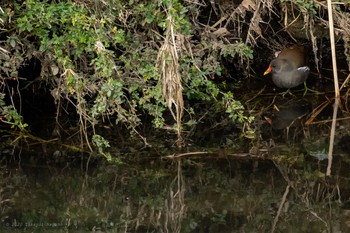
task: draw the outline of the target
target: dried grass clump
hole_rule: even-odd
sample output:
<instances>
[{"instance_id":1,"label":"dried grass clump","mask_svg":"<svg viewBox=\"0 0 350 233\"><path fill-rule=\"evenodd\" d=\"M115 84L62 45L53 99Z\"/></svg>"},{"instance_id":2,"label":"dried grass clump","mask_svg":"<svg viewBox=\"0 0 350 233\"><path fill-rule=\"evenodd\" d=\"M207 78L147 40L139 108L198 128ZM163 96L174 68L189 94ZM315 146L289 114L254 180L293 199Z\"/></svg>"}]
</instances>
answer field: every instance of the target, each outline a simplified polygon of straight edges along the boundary
<instances>
[{"instance_id":1,"label":"dried grass clump","mask_svg":"<svg viewBox=\"0 0 350 233\"><path fill-rule=\"evenodd\" d=\"M177 128L178 146L181 147L182 141L181 129L183 112L184 110L184 104L182 90L183 92L182 82L179 67L179 59L178 50L185 47L183 46L184 40L181 41L182 35L176 35L174 31L174 21L172 15L168 14L169 25L167 29L163 44L160 49L158 54L157 63L161 70L162 92L168 107L173 117L177 124Z\"/></svg>"},{"instance_id":2,"label":"dried grass clump","mask_svg":"<svg viewBox=\"0 0 350 233\"><path fill-rule=\"evenodd\" d=\"M338 38L342 39L344 44L344 53L348 59L347 58L348 66L349 71L350 69L350 14L349 12L333 10L333 17L335 28L334 26L335 33ZM328 22L324 21L323 22L324 25L328 25ZM345 4L340 2L339 2L338 4ZM323 4L322 7L326 7Z\"/></svg>"},{"instance_id":3,"label":"dried grass clump","mask_svg":"<svg viewBox=\"0 0 350 233\"><path fill-rule=\"evenodd\" d=\"M312 44L316 67L319 71L319 60L317 40L323 38L329 38L329 26L327 10L328 10L326 3L318 1L311 1L307 2L303 5L297 3L293 1L284 1L281 4L282 13L281 13L283 24L283 31L287 32L296 42L301 39L305 39L310 40ZM340 2L332 3L333 9L334 30L337 40L343 42L345 57L350 58L350 43L349 45L350 37L350 13L345 10L340 10L347 6ZM350 60L348 58L348 67L350 68ZM279 36L277 32L275 36ZM282 40L284 38L278 38Z\"/></svg>"},{"instance_id":4,"label":"dried grass clump","mask_svg":"<svg viewBox=\"0 0 350 233\"><path fill-rule=\"evenodd\" d=\"M221 28L226 28L235 37L241 38L245 38L245 43L255 47L258 38L262 36L262 31L259 23L263 23L262 15L267 14L271 14L273 11L273 0L243 0L239 5L232 4L232 1L222 0L219 4L219 11L214 9L216 13L220 19L211 27L217 26L219 23ZM253 13L253 15L250 19L250 22L246 22L246 18L248 13ZM248 30L245 29L248 23Z\"/></svg>"},{"instance_id":5,"label":"dried grass clump","mask_svg":"<svg viewBox=\"0 0 350 233\"><path fill-rule=\"evenodd\" d=\"M289 0L280 1L266 0L243 0L240 4L235 4L231 1L226 0L222 0L217 2L211 2L212 8L218 19L214 24L207 25L216 32L226 32L213 34L229 37L230 35L233 40L240 38L247 44L254 47L258 41L266 44L274 50L280 50L283 44L286 44L291 41L285 35L282 31L288 33L290 37L296 42L303 40L310 40L312 44L317 69L319 70L319 57L318 52L317 39L324 38L329 38L329 27L326 2L320 1L311 0L302 2ZM350 20L349 6L344 3L339 1L332 4L336 38L341 39L344 44L345 51L345 55L350 58ZM276 16L282 19L278 22L273 20ZM208 22L213 21L210 14ZM348 60L348 65L350 68L350 59ZM279 23L280 27L276 28Z\"/></svg>"}]
</instances>

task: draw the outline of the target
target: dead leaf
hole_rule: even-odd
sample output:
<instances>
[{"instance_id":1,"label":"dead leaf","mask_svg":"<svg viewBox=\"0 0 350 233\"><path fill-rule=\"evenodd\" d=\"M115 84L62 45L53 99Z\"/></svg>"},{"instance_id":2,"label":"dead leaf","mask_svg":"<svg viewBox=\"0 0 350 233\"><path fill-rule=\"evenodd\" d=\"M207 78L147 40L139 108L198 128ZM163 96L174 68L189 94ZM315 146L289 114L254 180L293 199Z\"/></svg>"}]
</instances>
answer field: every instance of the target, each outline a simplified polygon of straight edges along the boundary
<instances>
[{"instance_id":1,"label":"dead leaf","mask_svg":"<svg viewBox=\"0 0 350 233\"><path fill-rule=\"evenodd\" d=\"M251 8L251 9L255 11L256 9L256 3L252 0L243 0L241 3L242 6L248 10Z\"/></svg>"},{"instance_id":2,"label":"dead leaf","mask_svg":"<svg viewBox=\"0 0 350 233\"><path fill-rule=\"evenodd\" d=\"M214 35L219 36L225 36L230 34L230 33L225 27L221 27L223 28L220 28L213 32Z\"/></svg>"}]
</instances>

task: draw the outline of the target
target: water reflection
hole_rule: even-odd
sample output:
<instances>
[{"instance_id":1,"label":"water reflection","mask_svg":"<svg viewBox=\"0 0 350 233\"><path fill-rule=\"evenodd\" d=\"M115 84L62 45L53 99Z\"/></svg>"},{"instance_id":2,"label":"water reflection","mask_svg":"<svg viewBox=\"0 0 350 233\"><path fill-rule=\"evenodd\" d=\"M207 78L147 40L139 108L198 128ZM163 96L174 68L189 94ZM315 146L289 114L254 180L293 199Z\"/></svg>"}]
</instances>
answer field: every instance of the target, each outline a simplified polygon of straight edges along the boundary
<instances>
[{"instance_id":1,"label":"water reflection","mask_svg":"<svg viewBox=\"0 0 350 233\"><path fill-rule=\"evenodd\" d=\"M22 157L21 170L9 166L10 173L2 174L1 205L2 232L107 232L222 232L349 232L345 222L350 220L344 213L347 205L341 203L349 201L349 164L338 159L335 164L334 177L326 179L322 173L326 165L314 160L289 162L285 161L243 157L239 158L220 158L213 153L203 156L161 160L149 160L143 155L123 165L111 165L99 160L90 165L90 171L82 171L78 165L63 169L57 166L53 169L43 164L35 166Z\"/></svg>"},{"instance_id":2,"label":"water reflection","mask_svg":"<svg viewBox=\"0 0 350 233\"><path fill-rule=\"evenodd\" d=\"M288 103L284 105L275 106L272 118L272 128L276 130L284 129L292 127L296 127L300 126L301 122L301 120L305 117L312 111L312 107L310 102L303 100L296 100L298 101L293 101Z\"/></svg>"}]
</instances>

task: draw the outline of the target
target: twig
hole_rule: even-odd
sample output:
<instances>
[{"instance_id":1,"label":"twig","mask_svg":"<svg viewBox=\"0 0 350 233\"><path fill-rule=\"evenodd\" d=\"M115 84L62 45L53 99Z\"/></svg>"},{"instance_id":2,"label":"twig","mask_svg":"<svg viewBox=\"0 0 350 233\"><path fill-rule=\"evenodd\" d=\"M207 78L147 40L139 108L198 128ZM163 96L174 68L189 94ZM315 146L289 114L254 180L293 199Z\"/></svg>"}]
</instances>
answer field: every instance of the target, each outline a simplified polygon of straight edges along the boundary
<instances>
[{"instance_id":1,"label":"twig","mask_svg":"<svg viewBox=\"0 0 350 233\"><path fill-rule=\"evenodd\" d=\"M262 93L263 93L266 88L266 84L258 93L251 98L246 101L245 102L245 103L249 103L250 102L260 95Z\"/></svg>"},{"instance_id":2,"label":"twig","mask_svg":"<svg viewBox=\"0 0 350 233\"><path fill-rule=\"evenodd\" d=\"M329 102L328 100L324 102L319 105L311 112L310 116L306 122L305 121L305 125L309 125L313 124L315 118L330 104L330 100Z\"/></svg>"},{"instance_id":3,"label":"twig","mask_svg":"<svg viewBox=\"0 0 350 233\"><path fill-rule=\"evenodd\" d=\"M335 132L337 117L338 106L339 104L339 99L337 98L335 98L335 102L333 106L333 112L332 125L330 135L329 149L328 156L328 163L327 167L326 176L330 176L331 175L331 171L333 155L333 150L334 142Z\"/></svg>"},{"instance_id":4,"label":"twig","mask_svg":"<svg viewBox=\"0 0 350 233\"><path fill-rule=\"evenodd\" d=\"M350 78L350 74L349 74L341 86L340 91L342 90L347 83Z\"/></svg>"},{"instance_id":5,"label":"twig","mask_svg":"<svg viewBox=\"0 0 350 233\"><path fill-rule=\"evenodd\" d=\"M328 163L327 167L326 176L330 176L331 174L331 170L333 155L333 148L335 132L336 122L337 112L340 101L340 94L338 81L337 70L336 55L335 46L334 29L334 25L332 8L332 4L331 0L327 0L328 15L329 21L329 28L331 47L332 56L333 72L334 83L335 95L335 102L333 106L334 109L333 114L332 126L330 136L330 142L328 154Z\"/></svg>"},{"instance_id":6,"label":"twig","mask_svg":"<svg viewBox=\"0 0 350 233\"><path fill-rule=\"evenodd\" d=\"M307 125L323 124L328 123L333 121L333 119L331 120L326 120L314 121L310 123L306 124ZM339 121L348 120L350 119L350 117L343 117L342 118L338 118L335 120Z\"/></svg>"},{"instance_id":7,"label":"twig","mask_svg":"<svg viewBox=\"0 0 350 233\"><path fill-rule=\"evenodd\" d=\"M313 211L310 211L310 213L318 219L325 224L326 228L329 228L327 222L317 215L317 213Z\"/></svg>"},{"instance_id":8,"label":"twig","mask_svg":"<svg viewBox=\"0 0 350 233\"><path fill-rule=\"evenodd\" d=\"M192 155L205 154L209 154L213 152L203 152L199 151L201 152L190 152L178 154L174 154L166 156L163 157L167 158L171 158L170 159L182 157L188 155Z\"/></svg>"},{"instance_id":9,"label":"twig","mask_svg":"<svg viewBox=\"0 0 350 233\"><path fill-rule=\"evenodd\" d=\"M272 227L271 233L275 232L275 229L280 215L282 211L282 209L286 200L287 196L289 192L290 185L287 185L286 189L284 193L280 204L278 210L276 217L275 217L273 222Z\"/></svg>"}]
</instances>

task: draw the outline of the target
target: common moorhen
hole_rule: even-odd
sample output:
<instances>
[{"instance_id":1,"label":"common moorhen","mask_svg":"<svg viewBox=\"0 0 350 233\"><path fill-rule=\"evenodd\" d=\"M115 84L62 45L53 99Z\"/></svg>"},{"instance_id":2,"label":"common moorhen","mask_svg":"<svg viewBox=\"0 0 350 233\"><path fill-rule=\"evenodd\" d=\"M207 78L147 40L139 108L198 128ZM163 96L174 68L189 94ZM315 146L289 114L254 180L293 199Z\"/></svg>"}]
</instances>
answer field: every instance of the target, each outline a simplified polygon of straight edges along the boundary
<instances>
[{"instance_id":1,"label":"common moorhen","mask_svg":"<svg viewBox=\"0 0 350 233\"><path fill-rule=\"evenodd\" d=\"M280 88L292 88L298 86L306 81L310 72L310 68L307 65L307 49L303 46L299 45L295 45L281 51L277 57L273 60L271 62L268 68L264 73L265 76L269 73L272 73L272 79L275 85Z\"/></svg>"}]
</instances>

